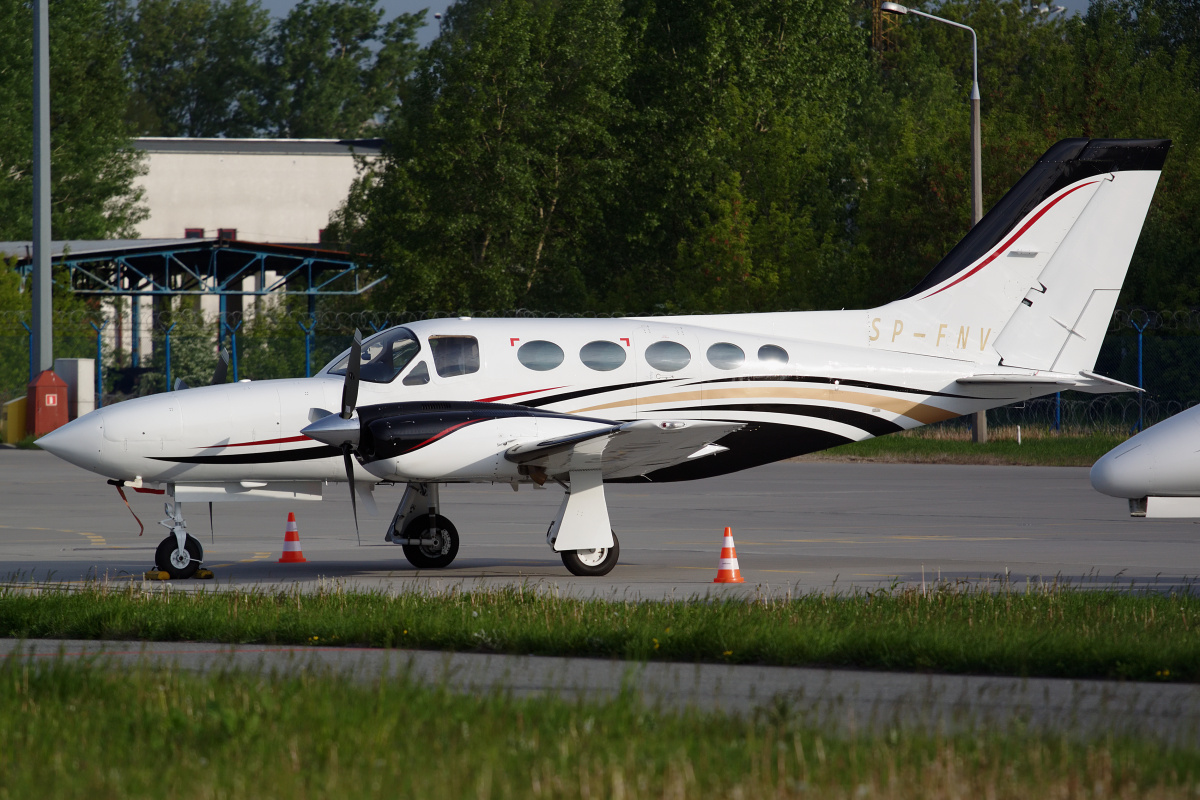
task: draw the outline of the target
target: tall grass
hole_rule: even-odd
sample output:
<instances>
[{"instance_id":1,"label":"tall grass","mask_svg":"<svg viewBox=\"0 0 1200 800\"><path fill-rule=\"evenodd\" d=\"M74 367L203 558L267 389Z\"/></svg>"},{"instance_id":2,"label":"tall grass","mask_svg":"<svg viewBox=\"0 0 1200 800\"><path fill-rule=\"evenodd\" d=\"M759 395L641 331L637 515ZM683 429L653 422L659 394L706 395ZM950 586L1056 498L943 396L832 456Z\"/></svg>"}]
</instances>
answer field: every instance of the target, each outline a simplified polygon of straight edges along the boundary
<instances>
[{"instance_id":1,"label":"tall grass","mask_svg":"<svg viewBox=\"0 0 1200 800\"><path fill-rule=\"evenodd\" d=\"M0 797L159 798L385 797L390 798L708 798L839 797L870 798L1191 797L1200 767L1197 751L1123 739L1086 743L1019 732L940 736L895 730L840 739L827 736L779 708L745 720L698 712L657 713L628 696L601 703L514 699L501 694L464 697L402 679L368 685L306 671L284 677L239 671L201 676L158 668L118 673L81 664L0 665Z\"/></svg>"},{"instance_id":2,"label":"tall grass","mask_svg":"<svg viewBox=\"0 0 1200 800\"><path fill-rule=\"evenodd\" d=\"M238 643L338 644L485 652L782 665L807 665L1023 676L1200 681L1200 597L1188 591L1167 593L1075 589L1058 583L1014 586L1001 582L997 587L941 584L927 591L897 588L846 594L763 595L750 600L713 598L672 601L627 601L572 598L525 586L397 593L355 590L326 583L313 592L256 589L200 592L97 583L76 591L11 587L0 590L0 635L10 637L218 641Z\"/></svg>"}]
</instances>

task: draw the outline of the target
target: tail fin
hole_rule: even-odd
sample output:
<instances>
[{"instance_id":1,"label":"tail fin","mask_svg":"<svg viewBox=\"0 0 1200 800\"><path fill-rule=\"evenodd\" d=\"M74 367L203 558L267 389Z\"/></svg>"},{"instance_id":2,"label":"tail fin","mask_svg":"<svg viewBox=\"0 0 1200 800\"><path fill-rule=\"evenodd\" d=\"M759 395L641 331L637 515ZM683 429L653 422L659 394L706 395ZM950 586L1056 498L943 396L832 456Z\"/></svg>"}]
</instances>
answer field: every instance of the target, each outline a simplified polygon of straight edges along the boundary
<instances>
[{"instance_id":1,"label":"tail fin","mask_svg":"<svg viewBox=\"0 0 1200 800\"><path fill-rule=\"evenodd\" d=\"M906 296L871 312L870 346L990 364L1072 373L1093 368L1168 151L1170 140L1108 140L1068 139L1053 145L962 241Z\"/></svg>"}]
</instances>

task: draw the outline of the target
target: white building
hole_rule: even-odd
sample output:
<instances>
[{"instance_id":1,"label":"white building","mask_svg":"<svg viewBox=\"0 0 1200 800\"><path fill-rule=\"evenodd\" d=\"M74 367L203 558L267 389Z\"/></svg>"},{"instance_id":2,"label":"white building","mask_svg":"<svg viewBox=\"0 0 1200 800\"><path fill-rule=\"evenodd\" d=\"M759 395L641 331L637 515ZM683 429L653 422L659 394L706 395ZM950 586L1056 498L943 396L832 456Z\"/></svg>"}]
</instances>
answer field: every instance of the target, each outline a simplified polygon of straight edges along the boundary
<instances>
[{"instance_id":1,"label":"white building","mask_svg":"<svg viewBox=\"0 0 1200 800\"><path fill-rule=\"evenodd\" d=\"M150 216L138 226L139 237L160 239L220 237L267 243L318 243L331 213L343 202L356 175L356 159L376 160L380 153L380 140L147 138L135 139L136 145L146 153L147 173L137 180Z\"/></svg>"}]
</instances>

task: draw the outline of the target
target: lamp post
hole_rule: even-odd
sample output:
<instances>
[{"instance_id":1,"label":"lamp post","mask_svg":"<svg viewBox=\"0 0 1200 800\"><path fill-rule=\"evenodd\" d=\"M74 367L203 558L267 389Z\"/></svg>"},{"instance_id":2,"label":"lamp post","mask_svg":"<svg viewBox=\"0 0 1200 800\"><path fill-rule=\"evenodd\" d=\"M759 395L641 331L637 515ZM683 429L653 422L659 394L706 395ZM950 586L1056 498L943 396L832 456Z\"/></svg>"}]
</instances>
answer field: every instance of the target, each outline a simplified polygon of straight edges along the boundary
<instances>
[{"instance_id":1,"label":"lamp post","mask_svg":"<svg viewBox=\"0 0 1200 800\"><path fill-rule=\"evenodd\" d=\"M978 77L977 38L975 30L969 26L907 7L894 2L882 2L880 8L881 12L898 15L906 15L911 14L946 24L970 32L972 39L973 80L970 99L971 105L972 195L972 227L980 221L983 215L981 151L980 96ZM986 410L974 413L973 441L981 443L987 442L987 431Z\"/></svg>"}]
</instances>

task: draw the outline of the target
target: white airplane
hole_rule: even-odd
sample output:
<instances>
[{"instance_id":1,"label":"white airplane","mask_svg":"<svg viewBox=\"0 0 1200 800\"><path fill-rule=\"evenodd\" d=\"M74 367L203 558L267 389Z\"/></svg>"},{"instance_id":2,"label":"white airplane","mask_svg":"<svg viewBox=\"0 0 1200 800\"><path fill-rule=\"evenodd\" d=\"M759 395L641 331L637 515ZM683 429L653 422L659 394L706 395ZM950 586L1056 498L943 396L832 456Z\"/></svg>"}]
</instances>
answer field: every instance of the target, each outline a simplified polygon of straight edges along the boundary
<instances>
[{"instance_id":1,"label":"white airplane","mask_svg":"<svg viewBox=\"0 0 1200 800\"><path fill-rule=\"evenodd\" d=\"M376 481L407 484L385 535L418 568L446 567L458 553L459 536L438 500L441 483L474 482L563 486L565 496L545 538L575 575L606 575L619 559L619 542L610 525L603 483L676 481L712 477L1065 389L1102 393L1134 388L1091 372L1170 145L1169 140L1069 140L1055 144L926 278L900 300L869 310L604 319L433 319L385 330L341 354L312 378L214 385L134 399L89 413L37 441L39 446L114 483L165 495L168 533L156 552L156 565L176 578L192 576L204 558L202 546L186 532L182 503L320 497L325 483L348 479L352 497L368 498Z\"/></svg>"},{"instance_id":2,"label":"white airplane","mask_svg":"<svg viewBox=\"0 0 1200 800\"><path fill-rule=\"evenodd\" d=\"M1099 459L1092 467L1090 476L1093 487L1104 494L1129 500L1130 516L1152 518L1200 518L1200 405L1182 412L1149 428L1119 445Z\"/></svg>"}]
</instances>

